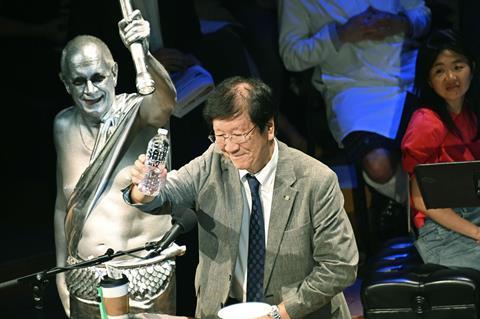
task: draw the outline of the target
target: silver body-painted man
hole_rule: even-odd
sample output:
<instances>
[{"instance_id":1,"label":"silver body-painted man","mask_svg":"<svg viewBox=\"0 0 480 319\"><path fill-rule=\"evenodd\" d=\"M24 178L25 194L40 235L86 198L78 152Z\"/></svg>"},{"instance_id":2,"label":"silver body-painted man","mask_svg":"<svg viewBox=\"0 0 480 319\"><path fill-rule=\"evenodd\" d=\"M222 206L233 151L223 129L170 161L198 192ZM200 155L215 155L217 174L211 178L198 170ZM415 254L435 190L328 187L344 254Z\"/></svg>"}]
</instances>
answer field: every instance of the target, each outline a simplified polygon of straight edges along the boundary
<instances>
[{"instance_id":1,"label":"silver body-painted man","mask_svg":"<svg viewBox=\"0 0 480 319\"><path fill-rule=\"evenodd\" d=\"M149 25L136 10L131 16L119 23L120 36L128 49L133 42L142 41L145 49L145 63L155 83L155 90L151 95L125 94L115 95L118 68L107 46L99 39L89 36L79 36L71 40L62 51L61 78L75 105L60 111L54 122L54 138L57 155L57 194L55 208L55 237L57 265L62 266L105 254L108 248L118 251L139 247L150 241L159 240L171 226L170 215L147 215L124 203L120 190L130 184L129 167L139 153L144 151L156 128L166 126L176 101L176 92L166 70L148 51ZM129 290L131 311L175 314L174 256L182 253L182 247L171 247L170 255L144 260L130 256L113 260L109 264L75 270L57 275L57 286L66 314L72 318L91 318L100 317L96 300L96 286L107 269L125 273L130 280Z\"/></svg>"}]
</instances>

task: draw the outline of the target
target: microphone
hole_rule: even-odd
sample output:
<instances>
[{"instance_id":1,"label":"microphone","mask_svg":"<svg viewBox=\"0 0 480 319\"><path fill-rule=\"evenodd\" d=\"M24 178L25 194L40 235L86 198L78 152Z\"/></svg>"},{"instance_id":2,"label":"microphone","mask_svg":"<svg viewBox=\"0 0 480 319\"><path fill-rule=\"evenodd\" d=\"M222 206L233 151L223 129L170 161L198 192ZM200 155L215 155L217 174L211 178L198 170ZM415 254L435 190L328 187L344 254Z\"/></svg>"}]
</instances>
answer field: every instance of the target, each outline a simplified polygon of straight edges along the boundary
<instances>
[{"instance_id":1,"label":"microphone","mask_svg":"<svg viewBox=\"0 0 480 319\"><path fill-rule=\"evenodd\" d=\"M153 79L147 69L145 61L145 56L143 46L141 42L135 42L130 45L130 49L132 58L136 71L136 85L138 93L142 95L148 95L152 93L155 89L155 84ZM131 0L119 0L121 7L122 14L124 19L127 19L129 15L134 11L131 4Z\"/></svg>"},{"instance_id":2,"label":"microphone","mask_svg":"<svg viewBox=\"0 0 480 319\"><path fill-rule=\"evenodd\" d=\"M197 223L197 218L195 213L192 209L188 208L180 208L173 211L172 216L172 223L173 225L170 229L160 240L153 244L154 250L145 257L149 258L157 256L166 248L176 239L182 234L189 232Z\"/></svg>"}]
</instances>

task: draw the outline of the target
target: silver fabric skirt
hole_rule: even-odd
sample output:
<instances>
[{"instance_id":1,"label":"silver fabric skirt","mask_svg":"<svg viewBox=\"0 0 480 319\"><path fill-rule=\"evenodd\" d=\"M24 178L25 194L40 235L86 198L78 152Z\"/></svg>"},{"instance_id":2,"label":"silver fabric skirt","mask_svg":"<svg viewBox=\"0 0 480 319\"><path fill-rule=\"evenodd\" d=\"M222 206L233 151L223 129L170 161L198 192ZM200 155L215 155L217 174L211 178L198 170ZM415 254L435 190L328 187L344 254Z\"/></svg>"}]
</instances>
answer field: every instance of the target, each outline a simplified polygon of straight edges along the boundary
<instances>
[{"instance_id":1,"label":"silver fabric skirt","mask_svg":"<svg viewBox=\"0 0 480 319\"><path fill-rule=\"evenodd\" d=\"M108 266L100 265L75 269L66 272L66 281L68 289L71 295L84 300L97 301L97 288L102 278L107 275L107 267L115 272L125 274L129 281L129 286L128 290L130 299L136 301L144 303L153 300L163 293L167 288L175 270L175 261L173 258L161 260L161 258L146 259L148 260L135 259L131 259L117 263L108 263ZM67 262L70 266L82 261L69 255Z\"/></svg>"}]
</instances>

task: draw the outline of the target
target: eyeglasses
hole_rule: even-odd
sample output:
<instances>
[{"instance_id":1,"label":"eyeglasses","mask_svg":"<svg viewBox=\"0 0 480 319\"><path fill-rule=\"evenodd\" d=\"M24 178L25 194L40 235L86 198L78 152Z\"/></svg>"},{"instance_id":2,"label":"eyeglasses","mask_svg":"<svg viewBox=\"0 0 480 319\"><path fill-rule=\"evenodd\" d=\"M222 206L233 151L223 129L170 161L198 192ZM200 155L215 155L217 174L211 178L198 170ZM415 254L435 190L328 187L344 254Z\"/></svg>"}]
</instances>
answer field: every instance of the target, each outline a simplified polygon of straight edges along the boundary
<instances>
[{"instance_id":1,"label":"eyeglasses","mask_svg":"<svg viewBox=\"0 0 480 319\"><path fill-rule=\"evenodd\" d=\"M256 127L257 126L253 126L250 130L244 133L238 134L221 134L217 135L213 134L213 133L208 136L208 138L212 143L216 143L220 145L224 144L228 141L235 144L240 144L244 143L248 141L249 135L253 132Z\"/></svg>"}]
</instances>

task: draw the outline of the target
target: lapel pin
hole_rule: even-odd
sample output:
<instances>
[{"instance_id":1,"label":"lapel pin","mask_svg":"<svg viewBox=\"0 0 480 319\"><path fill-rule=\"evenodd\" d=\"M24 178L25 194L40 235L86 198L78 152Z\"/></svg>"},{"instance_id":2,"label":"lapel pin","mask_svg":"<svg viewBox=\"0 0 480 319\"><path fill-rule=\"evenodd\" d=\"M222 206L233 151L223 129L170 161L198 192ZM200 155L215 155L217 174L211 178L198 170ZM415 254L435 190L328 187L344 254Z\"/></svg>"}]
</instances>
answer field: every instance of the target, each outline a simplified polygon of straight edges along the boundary
<instances>
[{"instance_id":1,"label":"lapel pin","mask_svg":"<svg viewBox=\"0 0 480 319\"><path fill-rule=\"evenodd\" d=\"M284 195L284 199L288 201L290 198L290 196L286 195Z\"/></svg>"}]
</instances>

